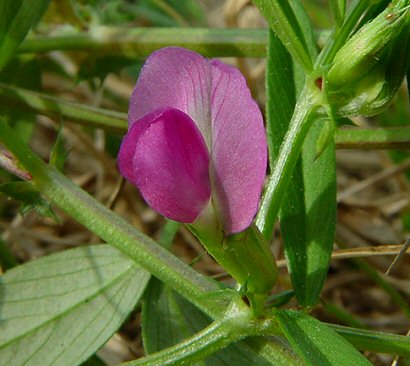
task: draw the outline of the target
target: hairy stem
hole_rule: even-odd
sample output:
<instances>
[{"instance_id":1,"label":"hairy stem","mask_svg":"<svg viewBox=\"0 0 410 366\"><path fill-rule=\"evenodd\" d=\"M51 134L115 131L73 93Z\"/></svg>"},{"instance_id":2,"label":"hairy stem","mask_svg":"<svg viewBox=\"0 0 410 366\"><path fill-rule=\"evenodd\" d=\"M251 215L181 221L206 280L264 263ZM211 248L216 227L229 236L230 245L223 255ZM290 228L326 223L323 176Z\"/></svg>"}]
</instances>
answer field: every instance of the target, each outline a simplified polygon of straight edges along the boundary
<instances>
[{"instance_id":1,"label":"hairy stem","mask_svg":"<svg viewBox=\"0 0 410 366\"><path fill-rule=\"evenodd\" d=\"M257 226L266 238L270 238L280 206L282 197L286 189L288 182L292 175L291 173L294 168L302 147L303 142L308 132L311 125L315 119L313 118L317 107L317 103L315 95L316 93L305 88L296 104L295 111L276 160L274 166L256 221Z\"/></svg>"},{"instance_id":2,"label":"hairy stem","mask_svg":"<svg viewBox=\"0 0 410 366\"><path fill-rule=\"evenodd\" d=\"M247 336L263 334L269 326L270 322L253 320L250 309L239 299L237 299L222 318L218 319L201 331L181 343L135 361L124 363L123 366L152 366L156 365L160 366L175 365L190 365L197 361L202 359L218 350L223 348L234 342L244 338ZM300 364L295 360L290 358L288 361L290 366Z\"/></svg>"}]
</instances>

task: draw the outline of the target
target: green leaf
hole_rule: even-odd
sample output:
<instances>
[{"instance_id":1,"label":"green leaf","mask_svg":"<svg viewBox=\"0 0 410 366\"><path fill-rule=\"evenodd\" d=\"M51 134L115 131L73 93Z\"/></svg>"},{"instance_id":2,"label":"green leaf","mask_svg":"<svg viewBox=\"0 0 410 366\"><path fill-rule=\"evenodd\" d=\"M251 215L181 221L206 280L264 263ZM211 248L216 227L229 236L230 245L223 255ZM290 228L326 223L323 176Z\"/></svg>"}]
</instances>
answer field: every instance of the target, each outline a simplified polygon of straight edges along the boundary
<instances>
[{"instance_id":1,"label":"green leaf","mask_svg":"<svg viewBox=\"0 0 410 366\"><path fill-rule=\"evenodd\" d=\"M348 342L329 327L314 318L307 315L301 312L291 310L279 311L276 312L277 319L283 331L293 348L307 365L316 366L368 366L372 364Z\"/></svg>"},{"instance_id":2,"label":"green leaf","mask_svg":"<svg viewBox=\"0 0 410 366\"><path fill-rule=\"evenodd\" d=\"M41 215L50 217L54 219L57 219L53 211L49 202L42 198L39 192L36 188L31 182L26 182L18 181L16 182L5 183L0 185L0 192L13 198L21 202L21 213L24 214L30 210L34 210Z\"/></svg>"},{"instance_id":3,"label":"green leaf","mask_svg":"<svg viewBox=\"0 0 410 366\"><path fill-rule=\"evenodd\" d=\"M153 278L150 283L144 295L142 319L142 327L144 347L146 352L150 354L171 346L180 342L203 329L211 323L211 319L189 302L170 288L158 280ZM262 358L246 344L243 341L229 346L225 349L220 351L209 357L204 361L194 364L197 366L223 366L227 365L234 366L245 366L252 365L267 366L271 364Z\"/></svg>"},{"instance_id":4,"label":"green leaf","mask_svg":"<svg viewBox=\"0 0 410 366\"><path fill-rule=\"evenodd\" d=\"M335 20L337 25L340 26L343 24L344 16L345 16L346 4L346 0L330 0L329 2L332 14Z\"/></svg>"},{"instance_id":5,"label":"green leaf","mask_svg":"<svg viewBox=\"0 0 410 366\"><path fill-rule=\"evenodd\" d=\"M318 119L309 131L302 149L302 157L305 211L305 231L302 235L294 230L288 240L285 248L292 274L292 281L295 287L296 296L300 304L306 306L311 306L317 303L324 282L327 276L334 240L336 221L336 174L335 147L333 137L328 141L328 145L317 158L317 144L323 125L330 122ZM292 245L292 241L298 239L304 236L300 246Z\"/></svg>"},{"instance_id":6,"label":"green leaf","mask_svg":"<svg viewBox=\"0 0 410 366\"><path fill-rule=\"evenodd\" d=\"M5 65L23 40L29 31L39 20L47 8L50 0L16 0L12 1L0 1L0 70Z\"/></svg>"},{"instance_id":7,"label":"green leaf","mask_svg":"<svg viewBox=\"0 0 410 366\"><path fill-rule=\"evenodd\" d=\"M305 71L311 71L313 63L309 49L308 42L305 37L300 17L302 7L299 1L275 0L270 1L266 0L252 0L260 10L268 22L271 28L286 47L291 54L302 66Z\"/></svg>"},{"instance_id":8,"label":"green leaf","mask_svg":"<svg viewBox=\"0 0 410 366\"><path fill-rule=\"evenodd\" d=\"M317 119L306 137L302 150L302 154L297 163L283 199L279 216L281 225L281 230L292 281L298 301L301 305L308 306L316 303L326 276L333 244L336 216L335 148L333 138L329 140L327 146L317 158L317 141L326 122ZM292 61L291 57L277 37L271 31L269 40L267 74L267 125L270 162L272 172L295 106L296 84L300 83L295 77L294 72L300 78L301 72L291 67Z\"/></svg>"},{"instance_id":9,"label":"green leaf","mask_svg":"<svg viewBox=\"0 0 410 366\"><path fill-rule=\"evenodd\" d=\"M48 256L12 269L0 278L1 297L0 302L1 315L0 330L0 357L2 364L10 366L31 366L46 365L75 366L86 360L108 340L134 308L144 289L150 275L119 252L107 245L99 245L79 248Z\"/></svg>"}]
</instances>

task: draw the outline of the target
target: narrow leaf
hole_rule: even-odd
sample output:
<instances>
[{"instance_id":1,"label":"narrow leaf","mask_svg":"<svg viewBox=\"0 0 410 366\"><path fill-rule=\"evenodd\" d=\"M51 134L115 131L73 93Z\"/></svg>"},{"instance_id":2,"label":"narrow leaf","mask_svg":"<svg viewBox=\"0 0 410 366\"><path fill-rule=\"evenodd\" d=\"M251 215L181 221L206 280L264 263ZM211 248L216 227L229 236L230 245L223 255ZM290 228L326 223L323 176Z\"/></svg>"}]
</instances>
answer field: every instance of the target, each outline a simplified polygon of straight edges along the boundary
<instances>
[{"instance_id":1,"label":"narrow leaf","mask_svg":"<svg viewBox=\"0 0 410 366\"><path fill-rule=\"evenodd\" d=\"M313 62L309 50L308 43L305 38L298 16L299 13L296 13L289 1L283 0L275 0L271 1L263 0L252 0L260 10L268 22L271 28L286 47L293 57L298 61L305 71L311 71Z\"/></svg>"},{"instance_id":2,"label":"narrow leaf","mask_svg":"<svg viewBox=\"0 0 410 366\"><path fill-rule=\"evenodd\" d=\"M316 366L368 366L372 364L348 342L329 327L314 318L300 312L289 310L277 311L277 319L282 329L288 340L294 349L307 365Z\"/></svg>"},{"instance_id":3,"label":"narrow leaf","mask_svg":"<svg viewBox=\"0 0 410 366\"><path fill-rule=\"evenodd\" d=\"M293 237L289 238L285 249L293 275L292 281L295 287L296 297L301 305L310 306L315 304L318 300L323 284L326 279L333 246L336 222L336 172L335 149L333 136L329 139L328 144L319 157L317 157L317 143L323 127L328 121L318 119L312 127L305 141L302 151L305 205L306 210L305 239L304 244L299 247L291 245ZM294 260L291 265L291 256Z\"/></svg>"},{"instance_id":4,"label":"narrow leaf","mask_svg":"<svg viewBox=\"0 0 410 366\"><path fill-rule=\"evenodd\" d=\"M75 366L86 360L106 342L119 327L127 316L132 311L141 295L150 275L119 252L107 245L99 245L79 248L52 255L20 266L9 271L0 278L0 289L1 293L0 306L2 315L0 325L0 359L5 366L30 366L45 365Z\"/></svg>"},{"instance_id":5,"label":"narrow leaf","mask_svg":"<svg viewBox=\"0 0 410 366\"><path fill-rule=\"evenodd\" d=\"M330 0L329 2L332 14L335 20L337 25L340 26L343 24L345 14L346 4L346 0Z\"/></svg>"},{"instance_id":6,"label":"narrow leaf","mask_svg":"<svg viewBox=\"0 0 410 366\"><path fill-rule=\"evenodd\" d=\"M326 276L333 244L336 217L336 192L334 143L332 137L318 158L317 155L317 141L325 124L324 121L317 120L312 127L305 140L301 154L287 188L286 194L282 201L280 214L281 230L292 281L298 301L302 305L308 306L316 303ZM269 40L267 74L267 123L271 170L273 171L280 147L286 133L295 105L298 81L296 77L303 77L296 67L292 68L292 59L278 38L271 31Z\"/></svg>"},{"instance_id":7,"label":"narrow leaf","mask_svg":"<svg viewBox=\"0 0 410 366\"><path fill-rule=\"evenodd\" d=\"M0 69L5 65L23 40L29 31L38 21L46 9L50 1L50 0L17 0L13 1L0 1Z\"/></svg>"},{"instance_id":8,"label":"narrow leaf","mask_svg":"<svg viewBox=\"0 0 410 366\"><path fill-rule=\"evenodd\" d=\"M328 324L332 329L342 336L357 348L362 350L366 350L381 353L392 354L405 357L410 357L410 337L403 335L399 335L375 331L342 326L332 324Z\"/></svg>"}]
</instances>

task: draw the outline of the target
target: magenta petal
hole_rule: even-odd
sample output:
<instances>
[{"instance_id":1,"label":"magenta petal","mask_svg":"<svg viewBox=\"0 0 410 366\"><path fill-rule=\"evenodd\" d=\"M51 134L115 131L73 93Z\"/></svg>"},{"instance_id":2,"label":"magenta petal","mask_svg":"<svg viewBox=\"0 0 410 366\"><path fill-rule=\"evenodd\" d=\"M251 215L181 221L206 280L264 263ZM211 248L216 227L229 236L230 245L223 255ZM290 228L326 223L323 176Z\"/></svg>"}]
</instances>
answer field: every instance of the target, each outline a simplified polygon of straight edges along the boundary
<instances>
[{"instance_id":1,"label":"magenta petal","mask_svg":"<svg viewBox=\"0 0 410 366\"><path fill-rule=\"evenodd\" d=\"M189 115L201 131L209 147L211 139L210 111L211 71L209 61L200 55L190 50L174 47L167 47L154 52L149 56L142 69L130 100L128 119L130 125L141 118L146 114L160 108L171 107L182 111Z\"/></svg>"},{"instance_id":2,"label":"magenta petal","mask_svg":"<svg viewBox=\"0 0 410 366\"><path fill-rule=\"evenodd\" d=\"M213 134L211 164L211 175L214 203L219 217L227 234L242 231L250 225L257 211L262 187L266 172L267 158L267 146L262 116L258 105L252 98L245 79L237 69L212 59L212 81L211 110Z\"/></svg>"},{"instance_id":3,"label":"magenta petal","mask_svg":"<svg viewBox=\"0 0 410 366\"><path fill-rule=\"evenodd\" d=\"M122 143L118 158L120 171L126 178L138 187L143 197L152 208L168 218L181 222L190 223L194 221L207 203L211 194L209 175L209 154L204 140L200 132L190 117L177 109L169 108L163 108L145 116L133 124L130 128Z\"/></svg>"}]
</instances>

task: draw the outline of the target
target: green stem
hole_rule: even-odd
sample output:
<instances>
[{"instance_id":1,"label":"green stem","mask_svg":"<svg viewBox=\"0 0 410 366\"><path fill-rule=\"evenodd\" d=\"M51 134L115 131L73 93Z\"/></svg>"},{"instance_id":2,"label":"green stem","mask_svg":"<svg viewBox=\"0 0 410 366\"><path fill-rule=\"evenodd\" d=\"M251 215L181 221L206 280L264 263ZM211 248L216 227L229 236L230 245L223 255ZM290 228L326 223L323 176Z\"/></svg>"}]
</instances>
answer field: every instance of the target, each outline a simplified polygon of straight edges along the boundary
<instances>
[{"instance_id":1,"label":"green stem","mask_svg":"<svg viewBox=\"0 0 410 366\"><path fill-rule=\"evenodd\" d=\"M251 335L263 334L265 325L265 322L257 322L252 319L250 309L239 300L234 303L223 317L213 322L207 327L181 343L145 357L136 361L128 362L121 365L124 366L149 366L186 365L190 365L223 348L234 342Z\"/></svg>"},{"instance_id":2,"label":"green stem","mask_svg":"<svg viewBox=\"0 0 410 366\"><path fill-rule=\"evenodd\" d=\"M290 125L280 149L279 154L274 166L256 221L256 224L265 238L270 238L280 206L282 197L286 189L288 182L292 175L291 173L295 165L301 150L304 139L308 132L311 125L315 119L314 117L317 106L317 102L315 96L315 92L308 90L305 88L298 100Z\"/></svg>"},{"instance_id":3,"label":"green stem","mask_svg":"<svg viewBox=\"0 0 410 366\"><path fill-rule=\"evenodd\" d=\"M410 149L410 126L405 126L403 127L377 128L362 129L356 128L338 129L335 135L336 148L340 149L362 149L366 150L385 149Z\"/></svg>"},{"instance_id":4,"label":"green stem","mask_svg":"<svg viewBox=\"0 0 410 366\"><path fill-rule=\"evenodd\" d=\"M178 28L135 28L94 26L87 32L81 32L48 36L39 36L26 39L18 49L19 53L38 53L59 50L73 50L114 55L132 58L143 58L159 48L170 46L178 46L188 48L198 52L207 57L262 57L266 56L267 31L259 29L231 29L197 28L182 29Z\"/></svg>"}]
</instances>

